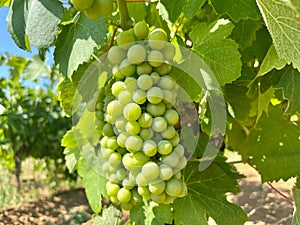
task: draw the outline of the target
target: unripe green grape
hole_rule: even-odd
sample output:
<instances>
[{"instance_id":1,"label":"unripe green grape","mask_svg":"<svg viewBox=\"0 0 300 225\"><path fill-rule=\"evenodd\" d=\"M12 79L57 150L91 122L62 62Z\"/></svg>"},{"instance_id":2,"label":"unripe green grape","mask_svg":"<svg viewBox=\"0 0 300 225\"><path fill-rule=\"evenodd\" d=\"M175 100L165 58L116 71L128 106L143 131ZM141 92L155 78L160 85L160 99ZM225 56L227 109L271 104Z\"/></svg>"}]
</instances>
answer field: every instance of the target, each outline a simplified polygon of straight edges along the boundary
<instances>
[{"instance_id":1,"label":"unripe green grape","mask_svg":"<svg viewBox=\"0 0 300 225\"><path fill-rule=\"evenodd\" d=\"M113 128L111 124L106 123L103 127L102 134L105 136L111 137L115 135Z\"/></svg>"},{"instance_id":2,"label":"unripe green grape","mask_svg":"<svg viewBox=\"0 0 300 225\"><path fill-rule=\"evenodd\" d=\"M114 153L114 150L107 148L101 147L101 155L104 160L108 160L112 153Z\"/></svg>"},{"instance_id":3,"label":"unripe green grape","mask_svg":"<svg viewBox=\"0 0 300 225\"><path fill-rule=\"evenodd\" d=\"M121 73L120 69L120 65L114 65L114 67L112 69L112 73L116 79L122 80L125 76Z\"/></svg>"},{"instance_id":4,"label":"unripe green grape","mask_svg":"<svg viewBox=\"0 0 300 225\"><path fill-rule=\"evenodd\" d=\"M117 143L117 139L114 135L113 137L110 137L107 141L107 147L113 150L115 150L119 147Z\"/></svg>"},{"instance_id":5,"label":"unripe green grape","mask_svg":"<svg viewBox=\"0 0 300 225\"><path fill-rule=\"evenodd\" d=\"M173 149L173 148L172 144L168 141L167 140L163 140L159 142L158 145L158 153L160 153L162 155L167 155L171 153Z\"/></svg>"},{"instance_id":6,"label":"unripe green grape","mask_svg":"<svg viewBox=\"0 0 300 225\"><path fill-rule=\"evenodd\" d=\"M153 72L149 75L151 76L153 80L153 84L157 84L158 83L160 79L160 75L156 72Z\"/></svg>"},{"instance_id":7,"label":"unripe green grape","mask_svg":"<svg viewBox=\"0 0 300 225\"><path fill-rule=\"evenodd\" d=\"M107 109L106 110L109 115L115 118L116 118L122 115L122 108L123 108L121 104L118 100L114 100L112 101L107 105Z\"/></svg>"},{"instance_id":8,"label":"unripe green grape","mask_svg":"<svg viewBox=\"0 0 300 225\"><path fill-rule=\"evenodd\" d=\"M113 8L113 4L112 0L94 0L93 4L92 4L89 8L85 9L85 13L87 16L89 18L93 20L97 19L101 16L106 16L110 14L112 12Z\"/></svg>"},{"instance_id":9,"label":"unripe green grape","mask_svg":"<svg viewBox=\"0 0 300 225\"><path fill-rule=\"evenodd\" d=\"M133 189L131 192L132 197L131 199L131 203L134 203L132 204L137 205L142 204L143 200L142 196L138 193L137 189Z\"/></svg>"},{"instance_id":10,"label":"unripe green grape","mask_svg":"<svg viewBox=\"0 0 300 225\"><path fill-rule=\"evenodd\" d=\"M117 183L118 181L118 180L115 174L113 173L116 171L112 172L111 173L109 176L108 180L114 183Z\"/></svg>"},{"instance_id":11,"label":"unripe green grape","mask_svg":"<svg viewBox=\"0 0 300 225\"><path fill-rule=\"evenodd\" d=\"M127 56L128 60L133 64L141 64L146 58L146 54L147 56L146 50L143 46L139 44L136 44L132 46L128 49Z\"/></svg>"},{"instance_id":12,"label":"unripe green grape","mask_svg":"<svg viewBox=\"0 0 300 225\"><path fill-rule=\"evenodd\" d=\"M140 127L138 123L139 122L133 121L129 122L127 122L126 125L126 132L132 135L137 135L140 131Z\"/></svg>"},{"instance_id":13,"label":"unripe green grape","mask_svg":"<svg viewBox=\"0 0 300 225\"><path fill-rule=\"evenodd\" d=\"M124 60L126 56L125 51L121 48L117 46L113 46L109 49L108 53L108 57L109 61L113 64L119 64Z\"/></svg>"},{"instance_id":14,"label":"unripe green grape","mask_svg":"<svg viewBox=\"0 0 300 225\"><path fill-rule=\"evenodd\" d=\"M140 134L140 136L143 140L147 140L152 138L154 134L151 128L145 128L141 129L139 136Z\"/></svg>"},{"instance_id":15,"label":"unripe green grape","mask_svg":"<svg viewBox=\"0 0 300 225\"><path fill-rule=\"evenodd\" d=\"M172 65L169 64L164 62L165 63L163 63L159 66L154 68L154 71L158 73L162 76L167 74L171 72L172 68Z\"/></svg>"},{"instance_id":16,"label":"unripe green grape","mask_svg":"<svg viewBox=\"0 0 300 225\"><path fill-rule=\"evenodd\" d=\"M112 94L116 97L118 97L119 93L125 89L125 85L124 82L120 81L115 81L117 82L114 82L111 88Z\"/></svg>"},{"instance_id":17,"label":"unripe green grape","mask_svg":"<svg viewBox=\"0 0 300 225\"><path fill-rule=\"evenodd\" d=\"M176 52L175 46L173 44L169 44L169 42L162 50L162 52L164 56L165 59L171 61L169 60L173 60L174 56L175 56Z\"/></svg>"},{"instance_id":18,"label":"unripe green grape","mask_svg":"<svg viewBox=\"0 0 300 225\"><path fill-rule=\"evenodd\" d=\"M127 202L129 203L122 203L121 206L122 209L128 211L132 209L133 205L131 202Z\"/></svg>"},{"instance_id":19,"label":"unripe green grape","mask_svg":"<svg viewBox=\"0 0 300 225\"><path fill-rule=\"evenodd\" d=\"M134 90L133 95L133 97L132 97L135 103L140 104L140 105L146 102L146 92L144 90L138 89L136 90Z\"/></svg>"},{"instance_id":20,"label":"unripe green grape","mask_svg":"<svg viewBox=\"0 0 300 225\"><path fill-rule=\"evenodd\" d=\"M147 162L149 161L149 157L145 155L142 151L138 151L140 152L135 153L132 157L134 168L131 169L131 171L135 169L139 171L142 166Z\"/></svg>"},{"instance_id":21,"label":"unripe green grape","mask_svg":"<svg viewBox=\"0 0 300 225\"><path fill-rule=\"evenodd\" d=\"M123 155L127 153L128 152L124 147L120 147L116 150L119 154Z\"/></svg>"},{"instance_id":22,"label":"unripe green grape","mask_svg":"<svg viewBox=\"0 0 300 225\"><path fill-rule=\"evenodd\" d=\"M138 89L137 82L137 80L133 77L127 77L124 82L126 90L130 91L128 92L132 92L137 89Z\"/></svg>"},{"instance_id":23,"label":"unripe green grape","mask_svg":"<svg viewBox=\"0 0 300 225\"><path fill-rule=\"evenodd\" d=\"M145 196L149 196L151 194L147 186L138 186L137 190L140 195L144 197Z\"/></svg>"},{"instance_id":24,"label":"unripe green grape","mask_svg":"<svg viewBox=\"0 0 300 225\"><path fill-rule=\"evenodd\" d=\"M150 113L144 112L146 113L142 113L138 120L138 123L140 127L145 128L149 128L151 126L153 119L153 118Z\"/></svg>"},{"instance_id":25,"label":"unripe green grape","mask_svg":"<svg viewBox=\"0 0 300 225\"><path fill-rule=\"evenodd\" d=\"M177 165L176 166L177 169L180 170L184 169L186 167L187 163L187 159L185 157L181 157Z\"/></svg>"},{"instance_id":26,"label":"unripe green grape","mask_svg":"<svg viewBox=\"0 0 300 225\"><path fill-rule=\"evenodd\" d=\"M175 136L177 132L174 127L169 125L170 126L167 126L166 130L165 130L161 133L164 138L167 139L171 139Z\"/></svg>"},{"instance_id":27,"label":"unripe green grape","mask_svg":"<svg viewBox=\"0 0 300 225\"><path fill-rule=\"evenodd\" d=\"M136 183L139 187L140 186L144 187L148 185L148 183L149 183L147 178L141 173L139 173L136 178Z\"/></svg>"},{"instance_id":28,"label":"unripe green grape","mask_svg":"<svg viewBox=\"0 0 300 225\"><path fill-rule=\"evenodd\" d=\"M151 64L150 66L148 62L143 62L143 63L136 66L136 73L139 75L145 74L149 74L152 72L152 68Z\"/></svg>"},{"instance_id":29,"label":"unripe green grape","mask_svg":"<svg viewBox=\"0 0 300 225\"><path fill-rule=\"evenodd\" d=\"M130 190L130 189L134 188L135 184L136 183L132 181L128 178L124 178L122 182L122 186L127 189Z\"/></svg>"},{"instance_id":30,"label":"unripe green grape","mask_svg":"<svg viewBox=\"0 0 300 225\"><path fill-rule=\"evenodd\" d=\"M130 152L134 153L140 151L142 147L143 141L139 136L135 135L136 136L129 136L126 141L125 144L126 149Z\"/></svg>"},{"instance_id":31,"label":"unripe green grape","mask_svg":"<svg viewBox=\"0 0 300 225\"><path fill-rule=\"evenodd\" d=\"M132 155L129 153L125 153L127 154L123 155L122 162L126 170L130 171L130 170L134 168L134 160L132 159Z\"/></svg>"},{"instance_id":32,"label":"unripe green grape","mask_svg":"<svg viewBox=\"0 0 300 225\"><path fill-rule=\"evenodd\" d=\"M152 181L158 177L160 172L159 167L155 162L150 161L148 162L147 163L143 165L142 169L142 173L144 177L145 177L150 181Z\"/></svg>"},{"instance_id":33,"label":"unripe green grape","mask_svg":"<svg viewBox=\"0 0 300 225\"><path fill-rule=\"evenodd\" d=\"M96 106L97 110L101 110L101 112L104 108L104 106L103 102L99 102L99 104L98 102Z\"/></svg>"},{"instance_id":34,"label":"unripe green grape","mask_svg":"<svg viewBox=\"0 0 300 225\"><path fill-rule=\"evenodd\" d=\"M173 109L169 109L165 112L164 116L166 120L169 125L173 126L179 121L179 117L178 113L174 110Z\"/></svg>"},{"instance_id":35,"label":"unripe green grape","mask_svg":"<svg viewBox=\"0 0 300 225\"><path fill-rule=\"evenodd\" d=\"M158 83L158 87L160 87L162 89L169 89L169 90L173 88L174 84L174 80L171 76L165 75L167 76L162 76L159 81Z\"/></svg>"},{"instance_id":36,"label":"unripe green grape","mask_svg":"<svg viewBox=\"0 0 300 225\"><path fill-rule=\"evenodd\" d=\"M134 33L138 40L142 40L147 38L149 34L149 28L148 24L144 21L139 21L141 22L136 23L134 27Z\"/></svg>"},{"instance_id":37,"label":"unripe green grape","mask_svg":"<svg viewBox=\"0 0 300 225\"><path fill-rule=\"evenodd\" d=\"M161 203L165 204L169 204L168 205L172 203L173 203L176 198L177 197L170 196L166 194L165 197L164 201Z\"/></svg>"},{"instance_id":38,"label":"unripe green grape","mask_svg":"<svg viewBox=\"0 0 300 225\"><path fill-rule=\"evenodd\" d=\"M179 158L183 157L185 152L184 147L180 144L178 144L174 149L174 150L178 156Z\"/></svg>"},{"instance_id":39,"label":"unripe green grape","mask_svg":"<svg viewBox=\"0 0 300 225\"><path fill-rule=\"evenodd\" d=\"M167 164L173 168L176 167L177 163L178 165L179 160L178 155L177 156L176 152L173 151L173 152L168 155L164 156L161 157L162 160L161 161L166 164Z\"/></svg>"},{"instance_id":40,"label":"unripe green grape","mask_svg":"<svg viewBox=\"0 0 300 225\"><path fill-rule=\"evenodd\" d=\"M128 49L135 41L135 38L133 32L130 30L126 31L124 31L119 33L116 38L116 43L117 41L118 46L124 49Z\"/></svg>"},{"instance_id":41,"label":"unripe green grape","mask_svg":"<svg viewBox=\"0 0 300 225\"><path fill-rule=\"evenodd\" d=\"M170 180L166 182L165 192L170 196L172 196L176 197L181 194L182 190L182 185L180 181L174 178L170 179Z\"/></svg>"},{"instance_id":42,"label":"unripe green grape","mask_svg":"<svg viewBox=\"0 0 300 225\"><path fill-rule=\"evenodd\" d=\"M163 203L165 201L165 197L166 195L164 192L159 194L153 194L152 192L151 197L151 199L155 202L159 204Z\"/></svg>"},{"instance_id":43,"label":"unripe green grape","mask_svg":"<svg viewBox=\"0 0 300 225\"><path fill-rule=\"evenodd\" d=\"M129 121L136 121L140 116L142 111L140 106L138 104L134 103L129 103L124 107L123 112L123 114L124 118L128 120Z\"/></svg>"},{"instance_id":44,"label":"unripe green grape","mask_svg":"<svg viewBox=\"0 0 300 225\"><path fill-rule=\"evenodd\" d=\"M174 176L172 177L178 180L180 180L182 176L182 173L176 169L173 170Z\"/></svg>"},{"instance_id":45,"label":"unripe green grape","mask_svg":"<svg viewBox=\"0 0 300 225\"><path fill-rule=\"evenodd\" d=\"M180 138L178 133L176 132L173 138L171 139L169 139L169 140L173 146L175 146L179 144Z\"/></svg>"},{"instance_id":46,"label":"unripe green grape","mask_svg":"<svg viewBox=\"0 0 300 225\"><path fill-rule=\"evenodd\" d=\"M162 53L160 51L156 50L151 50L153 51L149 52L147 59L148 59L148 63L152 66L155 67L159 67L164 62L164 58Z\"/></svg>"},{"instance_id":47,"label":"unripe green grape","mask_svg":"<svg viewBox=\"0 0 300 225\"><path fill-rule=\"evenodd\" d=\"M110 137L105 136L101 138L103 139L100 140L101 147L103 148L107 148L107 142L109 138Z\"/></svg>"},{"instance_id":48,"label":"unripe green grape","mask_svg":"<svg viewBox=\"0 0 300 225\"><path fill-rule=\"evenodd\" d=\"M163 115L165 112L165 108L166 110L165 104L161 102L162 103L154 104L148 103L146 108L147 112L149 112L151 115L155 117Z\"/></svg>"},{"instance_id":49,"label":"unripe green grape","mask_svg":"<svg viewBox=\"0 0 300 225\"><path fill-rule=\"evenodd\" d=\"M155 156L157 152L157 146L155 142L156 141L151 140L147 140L143 142L143 144L142 149L145 155L149 157Z\"/></svg>"},{"instance_id":50,"label":"unripe green grape","mask_svg":"<svg viewBox=\"0 0 300 225\"><path fill-rule=\"evenodd\" d=\"M149 191L152 193L157 195L163 193L165 191L165 187L166 185L164 181L160 179L159 179L157 180L156 180L152 182L149 183Z\"/></svg>"},{"instance_id":51,"label":"unripe green grape","mask_svg":"<svg viewBox=\"0 0 300 225\"><path fill-rule=\"evenodd\" d=\"M118 100L120 103L120 104L124 106L125 105L132 102L132 95L128 90L124 90L120 92L118 96Z\"/></svg>"},{"instance_id":52,"label":"unripe green grape","mask_svg":"<svg viewBox=\"0 0 300 225\"><path fill-rule=\"evenodd\" d=\"M120 117L116 119L114 124L118 131L121 132L125 131L125 129L127 121L124 117Z\"/></svg>"},{"instance_id":53,"label":"unripe green grape","mask_svg":"<svg viewBox=\"0 0 300 225\"><path fill-rule=\"evenodd\" d=\"M117 195L117 199L118 197L119 202L124 203L128 203L131 199L131 191L125 188L121 188L118 192Z\"/></svg>"},{"instance_id":54,"label":"unripe green grape","mask_svg":"<svg viewBox=\"0 0 300 225\"><path fill-rule=\"evenodd\" d=\"M160 28L156 28L150 33L149 40L149 46L153 49L158 49L158 50L162 49L166 46L167 42L167 36L166 32L162 29Z\"/></svg>"},{"instance_id":55,"label":"unripe green grape","mask_svg":"<svg viewBox=\"0 0 300 225\"><path fill-rule=\"evenodd\" d=\"M123 60L120 65L120 71L123 75L127 77L133 75L135 72L135 66L136 65L132 64L127 58Z\"/></svg>"},{"instance_id":56,"label":"unripe green grape","mask_svg":"<svg viewBox=\"0 0 300 225\"><path fill-rule=\"evenodd\" d=\"M137 80L137 84L140 89L145 90L150 90L148 89L152 88L153 82L152 78L150 78L152 77L146 74L143 74L139 76Z\"/></svg>"},{"instance_id":57,"label":"unripe green grape","mask_svg":"<svg viewBox=\"0 0 300 225\"><path fill-rule=\"evenodd\" d=\"M120 186L117 184L113 183L109 181L106 183L106 188L108 195L112 196L116 196L119 190L120 190Z\"/></svg>"},{"instance_id":58,"label":"unripe green grape","mask_svg":"<svg viewBox=\"0 0 300 225\"><path fill-rule=\"evenodd\" d=\"M127 171L126 173L125 169L121 168L117 170L116 173L116 178L120 181L124 180L126 178L127 174Z\"/></svg>"},{"instance_id":59,"label":"unripe green grape","mask_svg":"<svg viewBox=\"0 0 300 225\"><path fill-rule=\"evenodd\" d=\"M175 97L172 91L168 90L163 90L164 98L163 102L169 103L171 104L175 104Z\"/></svg>"},{"instance_id":60,"label":"unripe green grape","mask_svg":"<svg viewBox=\"0 0 300 225\"><path fill-rule=\"evenodd\" d=\"M111 165L114 167L118 167L122 162L122 157L119 153L115 152L113 153L112 153L109 159L110 166Z\"/></svg>"},{"instance_id":61,"label":"unripe green grape","mask_svg":"<svg viewBox=\"0 0 300 225\"><path fill-rule=\"evenodd\" d=\"M118 200L117 196L110 196L110 200L111 202L116 204L117 203L120 201Z\"/></svg>"},{"instance_id":62,"label":"unripe green grape","mask_svg":"<svg viewBox=\"0 0 300 225\"><path fill-rule=\"evenodd\" d=\"M119 134L117 138L117 143L120 147L125 148L125 145L127 138L130 136L126 133L123 132Z\"/></svg>"},{"instance_id":63,"label":"unripe green grape","mask_svg":"<svg viewBox=\"0 0 300 225\"><path fill-rule=\"evenodd\" d=\"M167 164L162 163L161 165L160 163L159 169L160 167L160 172L159 177L163 180L167 180L171 179L171 178L173 175L173 169Z\"/></svg>"},{"instance_id":64,"label":"unripe green grape","mask_svg":"<svg viewBox=\"0 0 300 225\"><path fill-rule=\"evenodd\" d=\"M94 0L71 0L71 2L76 10L81 11L82 11L88 8L93 4Z\"/></svg>"},{"instance_id":65,"label":"unripe green grape","mask_svg":"<svg viewBox=\"0 0 300 225\"><path fill-rule=\"evenodd\" d=\"M147 91L147 99L150 103L155 104L157 104L161 102L163 98L164 97L163 92L159 87L153 87Z\"/></svg>"},{"instance_id":66,"label":"unripe green grape","mask_svg":"<svg viewBox=\"0 0 300 225\"><path fill-rule=\"evenodd\" d=\"M165 118L163 117L155 117L153 120L153 122L151 127L153 130L154 131L159 132L163 132L167 127L167 122Z\"/></svg>"}]
</instances>

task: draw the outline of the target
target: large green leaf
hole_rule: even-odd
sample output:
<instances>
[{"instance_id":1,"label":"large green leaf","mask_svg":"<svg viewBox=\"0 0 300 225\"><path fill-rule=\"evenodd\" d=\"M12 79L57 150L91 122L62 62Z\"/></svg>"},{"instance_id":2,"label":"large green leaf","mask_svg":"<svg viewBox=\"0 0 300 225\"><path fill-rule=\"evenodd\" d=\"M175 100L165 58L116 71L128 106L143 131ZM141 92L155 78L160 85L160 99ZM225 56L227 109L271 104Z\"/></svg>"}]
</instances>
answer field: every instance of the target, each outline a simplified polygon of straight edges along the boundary
<instances>
[{"instance_id":1,"label":"large green leaf","mask_svg":"<svg viewBox=\"0 0 300 225\"><path fill-rule=\"evenodd\" d=\"M188 193L186 197L176 199L174 202L174 214L175 224L187 224L192 225L207 224L207 215L212 217L218 225L241 225L246 221L247 217L244 211L238 206L228 202L225 194L228 192L237 193L239 189L236 179L241 177L233 171L233 168L225 163L224 158L217 157L215 161L205 170L201 172L198 171L199 163L197 162L189 162L183 173L188 190Z\"/></svg>"},{"instance_id":2,"label":"large green leaf","mask_svg":"<svg viewBox=\"0 0 300 225\"><path fill-rule=\"evenodd\" d=\"M186 0L186 2L184 8L183 7L183 12L187 18L190 18L194 16L204 4L205 4L206 0Z\"/></svg>"},{"instance_id":3,"label":"large green leaf","mask_svg":"<svg viewBox=\"0 0 300 225\"><path fill-rule=\"evenodd\" d=\"M153 208L153 212L155 216L152 221L151 224L152 225L159 225L172 224L173 217L172 206L170 205L165 204L161 204Z\"/></svg>"},{"instance_id":4,"label":"large green leaf","mask_svg":"<svg viewBox=\"0 0 300 225\"><path fill-rule=\"evenodd\" d=\"M86 17L84 13L81 13L79 19L73 23L68 24L63 27L61 32L58 37L54 54L54 58L56 63L59 67L61 73L69 78L71 78L73 72L77 69L79 65L90 60L91 55L94 51L94 49L105 43L106 39L107 28L105 19L102 17L96 20L91 20Z\"/></svg>"},{"instance_id":5,"label":"large green leaf","mask_svg":"<svg viewBox=\"0 0 300 225\"><path fill-rule=\"evenodd\" d=\"M274 45L279 57L285 59L287 63L292 63L296 68L300 69L300 23L299 18L300 10L299 3L295 3L298 1L267 0L257 0L258 5L262 14L266 24L272 37Z\"/></svg>"},{"instance_id":6,"label":"large green leaf","mask_svg":"<svg viewBox=\"0 0 300 225\"><path fill-rule=\"evenodd\" d=\"M220 14L227 14L232 20L236 22L240 20L241 19L259 19L261 15L260 14L257 6L255 2L255 0L225 0L227 1L219 0L211 0L211 2L215 10Z\"/></svg>"},{"instance_id":7,"label":"large green leaf","mask_svg":"<svg viewBox=\"0 0 300 225\"><path fill-rule=\"evenodd\" d=\"M213 28L209 28L206 23L199 23L192 31L190 35L191 39L192 39L194 48L196 52L208 65L214 73L217 79L221 86L225 85L226 83L230 83L240 77L241 73L241 67L240 54L238 50L238 44L231 39L227 38L231 33L234 27L232 23L222 24L220 20L218 26L214 26Z\"/></svg>"},{"instance_id":8,"label":"large green leaf","mask_svg":"<svg viewBox=\"0 0 300 225\"><path fill-rule=\"evenodd\" d=\"M182 9L184 6L185 2L182 0L161 0L160 2L163 4L168 13L168 18L171 22L175 22L181 13Z\"/></svg>"}]
</instances>

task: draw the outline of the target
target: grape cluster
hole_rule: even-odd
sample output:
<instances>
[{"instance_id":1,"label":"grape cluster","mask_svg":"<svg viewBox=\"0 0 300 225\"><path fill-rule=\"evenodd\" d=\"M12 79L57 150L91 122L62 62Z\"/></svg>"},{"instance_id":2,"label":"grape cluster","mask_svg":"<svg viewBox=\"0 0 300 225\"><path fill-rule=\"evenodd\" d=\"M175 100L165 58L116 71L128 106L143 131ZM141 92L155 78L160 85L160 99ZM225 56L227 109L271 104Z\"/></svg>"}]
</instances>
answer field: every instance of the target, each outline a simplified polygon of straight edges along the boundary
<instances>
[{"instance_id":1,"label":"grape cluster","mask_svg":"<svg viewBox=\"0 0 300 225\"><path fill-rule=\"evenodd\" d=\"M180 119L178 112L173 108L177 98L176 94L178 87L173 78L168 75L171 71L172 67L169 63L175 55L175 47L167 42L167 34L161 29L154 29L149 35L149 26L144 22L139 22L131 30L120 32L116 38L117 46L113 46L108 53L108 57L114 75L109 85L110 93L106 95L103 102L97 104L97 118L102 129L101 148L101 154L103 161L102 170L108 179L106 188L112 202L121 204L124 209L129 209L134 205L142 203L143 199L150 200L160 203L169 204L173 202L175 198L186 195L186 188L180 172L188 165L184 147L180 143L178 124Z\"/></svg>"}]
</instances>

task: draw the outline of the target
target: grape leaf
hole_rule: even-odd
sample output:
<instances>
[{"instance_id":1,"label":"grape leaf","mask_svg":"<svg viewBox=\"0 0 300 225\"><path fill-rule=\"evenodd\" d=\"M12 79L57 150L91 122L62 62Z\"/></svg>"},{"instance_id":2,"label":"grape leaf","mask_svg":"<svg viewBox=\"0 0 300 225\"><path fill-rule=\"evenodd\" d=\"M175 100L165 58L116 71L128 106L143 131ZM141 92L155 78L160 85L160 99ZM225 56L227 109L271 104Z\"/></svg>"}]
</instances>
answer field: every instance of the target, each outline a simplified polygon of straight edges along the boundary
<instances>
[{"instance_id":1,"label":"grape leaf","mask_svg":"<svg viewBox=\"0 0 300 225\"><path fill-rule=\"evenodd\" d=\"M170 205L165 204L161 204L153 208L153 212L155 216L151 223L151 225L159 225L172 224L173 217L172 206Z\"/></svg>"},{"instance_id":2,"label":"grape leaf","mask_svg":"<svg viewBox=\"0 0 300 225\"><path fill-rule=\"evenodd\" d=\"M293 216L292 225L299 225L300 223L300 213L299 209L300 205L300 190L296 185L293 189L293 198L295 202L296 208L296 209Z\"/></svg>"},{"instance_id":3,"label":"grape leaf","mask_svg":"<svg viewBox=\"0 0 300 225\"><path fill-rule=\"evenodd\" d=\"M136 223L137 224L141 225L145 225L145 220L146 218L143 207L139 206L133 206L131 210L130 211L130 219Z\"/></svg>"},{"instance_id":4,"label":"grape leaf","mask_svg":"<svg viewBox=\"0 0 300 225\"><path fill-rule=\"evenodd\" d=\"M73 72L77 69L79 65L85 62L89 61L90 57L94 50L94 49L105 43L106 39L107 28L106 23L104 18L102 17L96 20L91 20L86 17L84 13L81 13L79 19L73 23L70 23L64 26L63 27L61 33L60 33L56 42L56 47L54 53L54 58L56 63L59 67L61 73L69 78L71 78Z\"/></svg>"},{"instance_id":5,"label":"grape leaf","mask_svg":"<svg viewBox=\"0 0 300 225\"><path fill-rule=\"evenodd\" d=\"M163 4L168 13L168 19L172 22L174 23L180 15L183 7L184 7L185 2L181 0L161 0L160 2Z\"/></svg>"},{"instance_id":6,"label":"grape leaf","mask_svg":"<svg viewBox=\"0 0 300 225\"><path fill-rule=\"evenodd\" d=\"M96 216L92 218L92 225L121 225L122 223L122 212L114 206L112 205L111 204L108 208L104 208L101 216Z\"/></svg>"},{"instance_id":7,"label":"grape leaf","mask_svg":"<svg viewBox=\"0 0 300 225\"><path fill-rule=\"evenodd\" d=\"M231 39L227 38L231 33L234 26L230 22L224 25L218 24L211 29L204 23L199 23L192 31L190 34L195 49L197 54L207 63L210 68L214 73L217 79L221 86L225 85L226 83L230 83L238 78L241 74L241 67L240 54L238 50L238 44ZM220 24L223 21L219 21Z\"/></svg>"},{"instance_id":8,"label":"grape leaf","mask_svg":"<svg viewBox=\"0 0 300 225\"><path fill-rule=\"evenodd\" d=\"M262 24L261 20L257 21L251 20L240 20L235 26L232 32L232 38L240 45L240 49L243 50L247 48L247 47L251 47L251 46L253 42L256 38L256 31L260 29L262 25Z\"/></svg>"},{"instance_id":9,"label":"grape leaf","mask_svg":"<svg viewBox=\"0 0 300 225\"><path fill-rule=\"evenodd\" d=\"M33 80L35 80L38 76L47 77L49 76L50 72L50 70L47 65L46 62L41 59L39 55L35 55L31 58L33 59L27 63L24 69L23 73L24 79Z\"/></svg>"},{"instance_id":10,"label":"grape leaf","mask_svg":"<svg viewBox=\"0 0 300 225\"><path fill-rule=\"evenodd\" d=\"M188 193L185 197L176 199L174 202L174 216L175 224L188 224L190 225L207 224L207 215L212 217L218 225L229 225L227 224L235 225L235 224L239 225L246 221L247 217L244 211L238 206L228 202L225 195L228 192L236 193L240 190L236 180L241 176L237 174L230 165L226 164L224 158L217 157L215 161L205 170L201 172L198 171L199 166L199 162L189 162L186 168L183 172L183 175L188 189Z\"/></svg>"},{"instance_id":11,"label":"grape leaf","mask_svg":"<svg viewBox=\"0 0 300 225\"><path fill-rule=\"evenodd\" d=\"M300 24L299 17L300 9L299 5L297 6L294 2L290 1L272 0L257 0L257 3L263 16L265 22L268 28L273 40L274 46L278 54L279 58L285 59L288 64L292 62L296 68L300 69Z\"/></svg>"},{"instance_id":12,"label":"grape leaf","mask_svg":"<svg viewBox=\"0 0 300 225\"><path fill-rule=\"evenodd\" d=\"M187 18L189 18L193 17L202 6L203 6L206 1L207 0L186 0L186 2L183 9L183 12Z\"/></svg>"},{"instance_id":13,"label":"grape leaf","mask_svg":"<svg viewBox=\"0 0 300 225\"><path fill-rule=\"evenodd\" d=\"M261 175L263 182L283 179L285 180L291 177L298 176L300 173L299 163L300 157L300 129L299 124L291 123L283 118L282 119L281 105L274 107L270 107L268 111L268 116L265 114L261 117L256 127L264 129L252 130L247 140L245 140L247 148L247 154L252 157L252 161Z\"/></svg>"},{"instance_id":14,"label":"grape leaf","mask_svg":"<svg viewBox=\"0 0 300 225\"><path fill-rule=\"evenodd\" d=\"M145 20L146 14L147 16L147 12L146 5L142 2L133 2L129 4L127 4L129 14L136 22Z\"/></svg>"},{"instance_id":15,"label":"grape leaf","mask_svg":"<svg viewBox=\"0 0 300 225\"><path fill-rule=\"evenodd\" d=\"M239 21L240 19L244 19L244 20L248 19L252 19L256 20L260 18L261 16L259 12L259 10L255 2L255 0L229 0L225 1L221 0L211 0L211 3L214 8L218 14L226 14L235 22Z\"/></svg>"}]
</instances>

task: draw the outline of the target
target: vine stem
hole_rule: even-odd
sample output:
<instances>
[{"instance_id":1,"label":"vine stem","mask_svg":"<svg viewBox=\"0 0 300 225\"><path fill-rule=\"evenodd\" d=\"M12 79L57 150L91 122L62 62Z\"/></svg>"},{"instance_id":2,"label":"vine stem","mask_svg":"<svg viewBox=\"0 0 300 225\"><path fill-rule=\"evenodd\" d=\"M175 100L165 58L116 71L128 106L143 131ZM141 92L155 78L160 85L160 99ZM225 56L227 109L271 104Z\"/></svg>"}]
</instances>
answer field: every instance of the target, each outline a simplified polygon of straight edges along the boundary
<instances>
[{"instance_id":1,"label":"vine stem","mask_svg":"<svg viewBox=\"0 0 300 225\"><path fill-rule=\"evenodd\" d=\"M123 30L127 30L132 27L132 20L130 18L126 2L126 0L117 0L118 8L119 8L120 18L120 23L121 27Z\"/></svg>"},{"instance_id":2,"label":"vine stem","mask_svg":"<svg viewBox=\"0 0 300 225\"><path fill-rule=\"evenodd\" d=\"M282 197L286 199L291 202L293 202L293 199L284 194L276 188L269 182L266 183L278 194Z\"/></svg>"}]
</instances>

